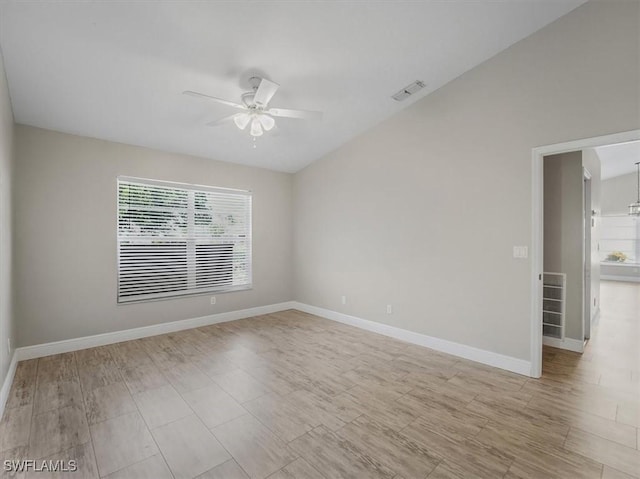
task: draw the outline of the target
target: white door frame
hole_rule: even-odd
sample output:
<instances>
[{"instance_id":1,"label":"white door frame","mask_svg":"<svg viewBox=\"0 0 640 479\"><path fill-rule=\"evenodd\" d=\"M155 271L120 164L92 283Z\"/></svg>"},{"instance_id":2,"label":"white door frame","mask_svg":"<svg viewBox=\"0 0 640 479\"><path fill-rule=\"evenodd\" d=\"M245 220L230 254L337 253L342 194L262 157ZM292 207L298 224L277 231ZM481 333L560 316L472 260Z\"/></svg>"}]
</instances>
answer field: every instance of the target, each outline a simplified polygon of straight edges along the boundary
<instances>
[{"instance_id":1,"label":"white door frame","mask_svg":"<svg viewBox=\"0 0 640 479\"><path fill-rule=\"evenodd\" d=\"M531 331L530 355L531 359L531 371L530 376L536 378L540 377L542 373L542 294L541 279L543 271L543 211L544 207L543 186L543 157L549 155L563 153L601 146L640 140L640 129L631 131L537 147L532 149L532 227L531 250L531 315L530 319Z\"/></svg>"},{"instance_id":2,"label":"white door frame","mask_svg":"<svg viewBox=\"0 0 640 479\"><path fill-rule=\"evenodd\" d=\"M591 269L592 263L592 241L591 237L592 233L592 176L588 169L583 166L583 266L582 276L583 280L582 317L582 341L590 340L591 332L592 308L592 298L591 285L592 273Z\"/></svg>"}]
</instances>

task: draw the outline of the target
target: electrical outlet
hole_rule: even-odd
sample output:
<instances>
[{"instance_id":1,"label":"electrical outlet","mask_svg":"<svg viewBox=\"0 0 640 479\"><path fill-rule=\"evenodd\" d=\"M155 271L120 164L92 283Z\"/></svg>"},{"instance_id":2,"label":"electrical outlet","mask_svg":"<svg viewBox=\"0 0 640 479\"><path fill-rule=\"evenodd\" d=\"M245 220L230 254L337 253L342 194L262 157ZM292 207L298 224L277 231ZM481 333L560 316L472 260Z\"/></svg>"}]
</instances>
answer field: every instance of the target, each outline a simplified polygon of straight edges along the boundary
<instances>
[{"instance_id":1,"label":"electrical outlet","mask_svg":"<svg viewBox=\"0 0 640 479\"><path fill-rule=\"evenodd\" d=\"M386 308L387 315L388 314L392 314L393 311L392 306L391 304L388 304Z\"/></svg>"},{"instance_id":2,"label":"electrical outlet","mask_svg":"<svg viewBox=\"0 0 640 479\"><path fill-rule=\"evenodd\" d=\"M343 305L346 304L347 300L347 298L344 294L342 297L341 295L341 302Z\"/></svg>"},{"instance_id":3,"label":"electrical outlet","mask_svg":"<svg viewBox=\"0 0 640 479\"><path fill-rule=\"evenodd\" d=\"M213 295L210 299L210 303L211 305L215 305L216 303L216 297L214 296Z\"/></svg>"}]
</instances>

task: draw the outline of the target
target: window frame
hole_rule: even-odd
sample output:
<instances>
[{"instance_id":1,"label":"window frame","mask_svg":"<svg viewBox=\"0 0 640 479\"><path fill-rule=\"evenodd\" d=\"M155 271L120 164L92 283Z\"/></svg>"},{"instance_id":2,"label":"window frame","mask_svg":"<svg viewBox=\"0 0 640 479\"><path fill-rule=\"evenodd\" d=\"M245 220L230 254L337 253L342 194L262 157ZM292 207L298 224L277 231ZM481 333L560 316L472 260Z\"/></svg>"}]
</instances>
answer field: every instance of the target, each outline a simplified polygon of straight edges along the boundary
<instances>
[{"instance_id":1,"label":"window frame","mask_svg":"<svg viewBox=\"0 0 640 479\"><path fill-rule=\"evenodd\" d=\"M246 190L170 181L120 175L116 179L116 216L115 220L116 226L116 301L118 305L122 305L206 295L213 293L223 293L249 290L253 289L253 236L252 232L253 214L253 195L251 190ZM182 189L188 192L209 192L245 196L249 199L246 215L246 231L248 251L246 253L247 283L240 285L226 285L215 287L192 288L181 291L172 291L160 293L150 293L138 295L131 298L121 298L120 293L121 263L121 242L119 222L120 218L120 182L136 183L144 186ZM185 243L194 240L185 238Z\"/></svg>"}]
</instances>

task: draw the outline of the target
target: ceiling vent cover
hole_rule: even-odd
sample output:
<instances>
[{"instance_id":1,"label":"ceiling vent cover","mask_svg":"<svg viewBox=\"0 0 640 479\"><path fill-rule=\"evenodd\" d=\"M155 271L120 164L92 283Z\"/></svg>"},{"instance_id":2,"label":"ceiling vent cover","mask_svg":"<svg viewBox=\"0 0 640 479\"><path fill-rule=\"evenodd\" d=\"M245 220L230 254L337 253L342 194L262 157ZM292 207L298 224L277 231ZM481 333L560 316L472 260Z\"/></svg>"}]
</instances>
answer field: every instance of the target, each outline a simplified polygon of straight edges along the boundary
<instances>
[{"instance_id":1,"label":"ceiling vent cover","mask_svg":"<svg viewBox=\"0 0 640 479\"><path fill-rule=\"evenodd\" d=\"M423 81L417 80L399 91L392 96L393 99L397 101L401 101L407 98L420 90L426 86L426 85Z\"/></svg>"}]
</instances>

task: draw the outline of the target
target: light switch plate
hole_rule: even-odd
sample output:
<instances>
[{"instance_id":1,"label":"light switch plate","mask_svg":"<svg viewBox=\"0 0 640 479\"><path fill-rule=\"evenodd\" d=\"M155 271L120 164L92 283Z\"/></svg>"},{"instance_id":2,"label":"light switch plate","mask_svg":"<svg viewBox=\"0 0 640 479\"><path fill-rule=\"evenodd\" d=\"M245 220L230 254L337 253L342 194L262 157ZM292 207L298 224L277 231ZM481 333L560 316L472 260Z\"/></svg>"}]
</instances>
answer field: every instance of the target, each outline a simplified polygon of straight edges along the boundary
<instances>
[{"instance_id":1,"label":"light switch plate","mask_svg":"<svg viewBox=\"0 0 640 479\"><path fill-rule=\"evenodd\" d=\"M513 246L513 258L521 259L525 259L528 258L528 247L526 246Z\"/></svg>"}]
</instances>

